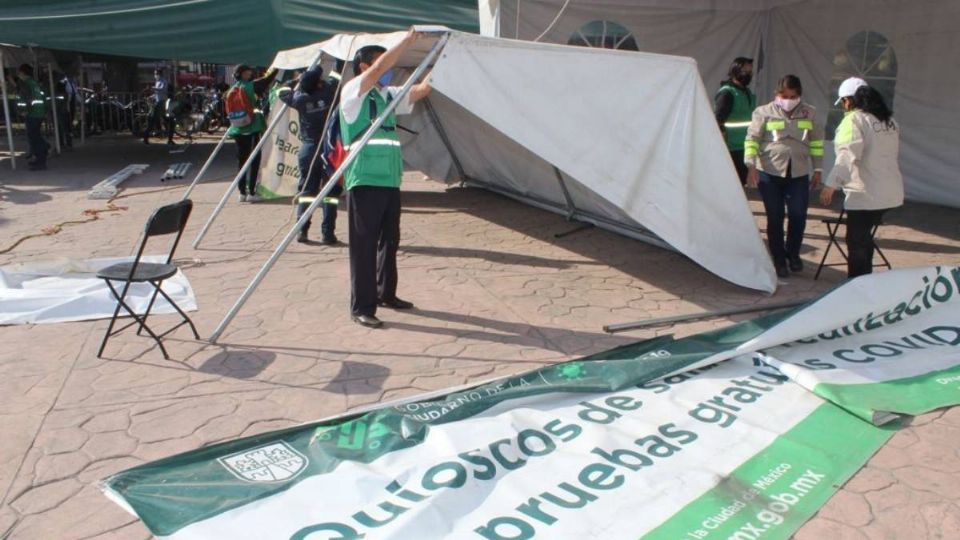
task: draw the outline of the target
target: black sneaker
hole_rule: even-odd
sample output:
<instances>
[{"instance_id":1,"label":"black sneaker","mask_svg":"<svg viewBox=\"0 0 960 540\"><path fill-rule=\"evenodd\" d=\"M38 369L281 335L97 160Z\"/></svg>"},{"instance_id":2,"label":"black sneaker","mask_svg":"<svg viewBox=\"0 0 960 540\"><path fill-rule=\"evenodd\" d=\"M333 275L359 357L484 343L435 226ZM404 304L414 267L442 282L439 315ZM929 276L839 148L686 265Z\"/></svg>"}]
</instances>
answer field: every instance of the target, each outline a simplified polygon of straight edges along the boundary
<instances>
[{"instance_id":1,"label":"black sneaker","mask_svg":"<svg viewBox=\"0 0 960 540\"><path fill-rule=\"evenodd\" d=\"M803 270L804 266L802 259L798 256L788 258L789 266L789 270L793 272L800 272Z\"/></svg>"},{"instance_id":2,"label":"black sneaker","mask_svg":"<svg viewBox=\"0 0 960 540\"><path fill-rule=\"evenodd\" d=\"M339 243L338 238L334 235L324 235L322 238L320 243L323 245L335 245Z\"/></svg>"},{"instance_id":3,"label":"black sneaker","mask_svg":"<svg viewBox=\"0 0 960 540\"><path fill-rule=\"evenodd\" d=\"M302 243L309 243L307 231L305 230L301 230L298 235L297 242Z\"/></svg>"},{"instance_id":4,"label":"black sneaker","mask_svg":"<svg viewBox=\"0 0 960 540\"><path fill-rule=\"evenodd\" d=\"M785 261L775 261L774 263L776 271L777 276L780 278L785 278L789 277L789 273L787 265Z\"/></svg>"}]
</instances>

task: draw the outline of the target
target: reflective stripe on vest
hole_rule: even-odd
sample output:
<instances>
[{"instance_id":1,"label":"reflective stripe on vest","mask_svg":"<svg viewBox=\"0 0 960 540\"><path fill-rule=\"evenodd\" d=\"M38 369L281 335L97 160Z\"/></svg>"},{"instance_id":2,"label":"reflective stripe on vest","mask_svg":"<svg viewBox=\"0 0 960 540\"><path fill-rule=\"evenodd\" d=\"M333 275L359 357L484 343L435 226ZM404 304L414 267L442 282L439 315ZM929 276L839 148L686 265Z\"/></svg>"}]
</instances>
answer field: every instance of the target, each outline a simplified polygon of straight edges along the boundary
<instances>
[{"instance_id":1,"label":"reflective stripe on vest","mask_svg":"<svg viewBox=\"0 0 960 540\"><path fill-rule=\"evenodd\" d=\"M810 155L813 157L824 157L824 140L814 140L810 142Z\"/></svg>"},{"instance_id":2,"label":"reflective stripe on vest","mask_svg":"<svg viewBox=\"0 0 960 540\"><path fill-rule=\"evenodd\" d=\"M744 153L745 157L758 156L760 147L759 142L751 140L746 140L744 143Z\"/></svg>"},{"instance_id":3,"label":"reflective stripe on vest","mask_svg":"<svg viewBox=\"0 0 960 540\"><path fill-rule=\"evenodd\" d=\"M778 120L774 121L772 120L766 122L765 127L766 131L775 131L782 130L786 129L786 122L782 120Z\"/></svg>"},{"instance_id":4,"label":"reflective stripe on vest","mask_svg":"<svg viewBox=\"0 0 960 540\"><path fill-rule=\"evenodd\" d=\"M813 122L808 119L797 120L797 127L802 130L813 130Z\"/></svg>"},{"instance_id":5,"label":"reflective stripe on vest","mask_svg":"<svg viewBox=\"0 0 960 540\"><path fill-rule=\"evenodd\" d=\"M399 140L376 138L371 138L367 143L368 146L396 146L398 147L402 145ZM348 151L357 146L359 142L351 144L344 149Z\"/></svg>"},{"instance_id":6,"label":"reflective stripe on vest","mask_svg":"<svg viewBox=\"0 0 960 540\"><path fill-rule=\"evenodd\" d=\"M729 83L724 83L718 92L727 92L732 96L733 100L729 114L723 125L724 137L727 148L732 151L737 151L743 149L743 145L755 106L755 97L747 89L741 88Z\"/></svg>"}]
</instances>

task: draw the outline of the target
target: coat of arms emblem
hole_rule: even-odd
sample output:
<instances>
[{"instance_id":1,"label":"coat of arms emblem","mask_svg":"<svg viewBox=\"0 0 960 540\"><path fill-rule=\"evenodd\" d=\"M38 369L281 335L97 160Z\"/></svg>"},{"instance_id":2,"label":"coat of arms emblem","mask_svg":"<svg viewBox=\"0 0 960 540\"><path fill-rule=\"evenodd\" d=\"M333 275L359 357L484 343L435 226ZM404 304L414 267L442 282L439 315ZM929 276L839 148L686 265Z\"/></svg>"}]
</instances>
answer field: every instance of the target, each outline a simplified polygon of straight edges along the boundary
<instances>
[{"instance_id":1,"label":"coat of arms emblem","mask_svg":"<svg viewBox=\"0 0 960 540\"><path fill-rule=\"evenodd\" d=\"M240 479L249 482L277 482L292 479L302 472L308 463L307 458L285 443L281 441L226 456L217 459L223 466Z\"/></svg>"}]
</instances>

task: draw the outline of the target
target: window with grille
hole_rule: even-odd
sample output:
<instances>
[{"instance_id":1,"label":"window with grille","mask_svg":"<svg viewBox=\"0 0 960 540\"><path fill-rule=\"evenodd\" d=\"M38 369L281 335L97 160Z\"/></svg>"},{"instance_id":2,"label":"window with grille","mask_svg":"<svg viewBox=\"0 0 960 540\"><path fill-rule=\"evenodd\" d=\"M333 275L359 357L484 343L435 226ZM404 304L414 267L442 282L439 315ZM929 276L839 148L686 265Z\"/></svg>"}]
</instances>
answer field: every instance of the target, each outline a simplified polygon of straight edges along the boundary
<instances>
[{"instance_id":1,"label":"window with grille","mask_svg":"<svg viewBox=\"0 0 960 540\"><path fill-rule=\"evenodd\" d=\"M570 37L567 44L571 45L633 51L639 51L637 41L630 31L620 24L604 20L596 20L583 25Z\"/></svg>"},{"instance_id":2,"label":"window with grille","mask_svg":"<svg viewBox=\"0 0 960 540\"><path fill-rule=\"evenodd\" d=\"M895 93L896 78L898 66L894 50L888 39L882 34L871 31L864 31L856 34L847 40L845 47L837 52L834 58L834 72L830 87L831 105L826 128L828 140L833 140L836 129L843 117L842 105L834 105L840 84L848 77L860 77L879 92L892 110Z\"/></svg>"}]
</instances>

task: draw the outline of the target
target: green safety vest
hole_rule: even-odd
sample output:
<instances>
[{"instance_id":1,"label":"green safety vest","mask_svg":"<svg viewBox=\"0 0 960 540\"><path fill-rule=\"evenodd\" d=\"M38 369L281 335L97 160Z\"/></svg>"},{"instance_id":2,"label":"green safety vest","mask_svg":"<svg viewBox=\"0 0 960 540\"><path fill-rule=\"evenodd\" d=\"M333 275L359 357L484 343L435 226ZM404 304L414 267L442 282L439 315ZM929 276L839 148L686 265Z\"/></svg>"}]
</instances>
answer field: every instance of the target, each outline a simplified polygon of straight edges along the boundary
<instances>
[{"instance_id":1,"label":"green safety vest","mask_svg":"<svg viewBox=\"0 0 960 540\"><path fill-rule=\"evenodd\" d=\"M45 95L37 82L34 79L30 78L25 80L21 81L24 86L23 90L20 95L27 109L27 116L31 118L42 118L46 116Z\"/></svg>"},{"instance_id":2,"label":"green safety vest","mask_svg":"<svg viewBox=\"0 0 960 540\"><path fill-rule=\"evenodd\" d=\"M717 92L730 92L734 97L733 107L729 116L724 123L726 145L730 151L739 151L744 149L744 143L748 128L751 122L753 112L756 106L756 98L750 90L741 88L729 83L724 83Z\"/></svg>"},{"instance_id":3,"label":"green safety vest","mask_svg":"<svg viewBox=\"0 0 960 540\"><path fill-rule=\"evenodd\" d=\"M396 114L391 113L362 149L345 174L345 187L348 191L357 186L369 186L399 188L403 169L400 140L396 131ZM378 114L386 109L389 103L380 93L377 88L372 88L364 100L357 118L351 124L346 121L341 110L340 114L341 130L341 138L345 149L352 152L351 145L362 138L367 129L373 122Z\"/></svg>"}]
</instances>

